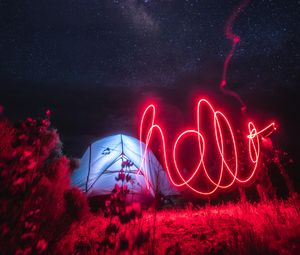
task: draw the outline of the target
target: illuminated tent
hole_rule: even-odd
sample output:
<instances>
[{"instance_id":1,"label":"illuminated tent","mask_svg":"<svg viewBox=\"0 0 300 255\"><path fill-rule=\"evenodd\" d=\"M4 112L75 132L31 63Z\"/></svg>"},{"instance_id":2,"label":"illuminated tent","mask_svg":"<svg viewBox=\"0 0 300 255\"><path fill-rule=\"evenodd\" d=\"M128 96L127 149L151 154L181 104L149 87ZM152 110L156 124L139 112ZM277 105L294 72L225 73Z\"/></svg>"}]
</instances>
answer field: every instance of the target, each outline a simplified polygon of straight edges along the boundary
<instances>
[{"instance_id":1,"label":"illuminated tent","mask_svg":"<svg viewBox=\"0 0 300 255\"><path fill-rule=\"evenodd\" d=\"M121 186L122 182L116 180L122 168L126 176L128 174L133 178L131 182L126 183L131 195L147 195L153 197L157 190L165 196L178 194L171 185L169 181L166 173L152 152L148 149L143 165L141 159L144 152L145 144L142 143L142 147L140 150L140 143L138 139L126 135L118 134L101 139L91 144L85 152L80 163L80 167L73 172L72 177L72 184L79 187L82 191L86 192L89 197L96 196L107 195L111 193L116 183Z\"/></svg>"}]
</instances>

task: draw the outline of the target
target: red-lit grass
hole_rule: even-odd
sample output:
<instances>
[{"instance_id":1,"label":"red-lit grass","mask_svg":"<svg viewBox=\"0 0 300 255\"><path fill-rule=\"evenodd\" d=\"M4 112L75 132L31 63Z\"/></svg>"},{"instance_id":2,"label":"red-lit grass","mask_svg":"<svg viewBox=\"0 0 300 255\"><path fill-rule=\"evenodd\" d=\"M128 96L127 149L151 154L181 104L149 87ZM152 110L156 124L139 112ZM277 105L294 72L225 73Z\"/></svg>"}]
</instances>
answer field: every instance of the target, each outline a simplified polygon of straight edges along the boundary
<instances>
[{"instance_id":1,"label":"red-lit grass","mask_svg":"<svg viewBox=\"0 0 300 255\"><path fill-rule=\"evenodd\" d=\"M123 225L115 222L120 228L118 234L112 234L111 238L117 240L115 249L107 249L106 254L113 254L120 250L119 238L123 236L128 242L128 247L123 250L124 255L131 251L135 254L167 254L300 254L300 239L299 200L295 199L285 201L273 201L262 203L242 203L213 206L179 209L164 209L156 213L156 233L153 251L153 231L154 214L151 209L144 212L142 218L128 224ZM103 239L105 229L110 221L99 214L91 217L80 223L74 223L69 232L57 245L62 251L74 253L79 244L84 244L88 247L85 254L97 254L98 243ZM137 243L141 230L145 231L150 230L150 240L138 247Z\"/></svg>"}]
</instances>

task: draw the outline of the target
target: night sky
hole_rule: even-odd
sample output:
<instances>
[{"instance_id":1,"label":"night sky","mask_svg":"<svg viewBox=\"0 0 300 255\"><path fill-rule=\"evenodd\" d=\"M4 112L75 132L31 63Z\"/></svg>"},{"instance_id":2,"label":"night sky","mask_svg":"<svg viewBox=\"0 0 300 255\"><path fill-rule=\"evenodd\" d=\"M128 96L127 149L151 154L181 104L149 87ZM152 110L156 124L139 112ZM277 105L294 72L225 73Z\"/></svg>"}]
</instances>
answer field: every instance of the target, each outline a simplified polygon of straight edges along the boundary
<instances>
[{"instance_id":1,"label":"night sky","mask_svg":"<svg viewBox=\"0 0 300 255\"><path fill-rule=\"evenodd\" d=\"M209 0L160 0L117 0L31 0L9 1L0 1L0 103L4 108L5 115L13 121L31 116L36 117L42 116L47 108L52 110L52 124L59 130L66 155L81 157L89 143L100 137L117 132L124 132L136 136L138 128L138 118L141 107L147 100L154 99L161 105L166 122L172 127L192 120L187 112L193 110L194 98L208 95L219 105L226 108L228 117L233 113L236 122L243 117L235 110L239 108L238 102L233 98L222 94L219 89L223 63L232 43L223 35L226 21L239 1ZM299 61L300 53L299 26L300 1L293 0L289 1L254 0L236 20L233 30L242 38L228 69L228 87L239 93L247 105L248 113L261 127L272 118L279 122L279 132L274 137L276 144L289 151L297 159L299 153L300 107L300 79Z\"/></svg>"}]
</instances>

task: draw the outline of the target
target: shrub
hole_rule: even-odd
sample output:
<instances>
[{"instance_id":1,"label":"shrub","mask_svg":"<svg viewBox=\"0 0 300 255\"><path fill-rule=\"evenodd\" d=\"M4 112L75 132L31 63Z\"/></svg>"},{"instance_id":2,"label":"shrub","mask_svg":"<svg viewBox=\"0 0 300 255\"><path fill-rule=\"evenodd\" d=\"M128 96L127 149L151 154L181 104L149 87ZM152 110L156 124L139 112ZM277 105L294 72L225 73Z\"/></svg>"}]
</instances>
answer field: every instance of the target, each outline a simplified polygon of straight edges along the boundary
<instances>
[{"instance_id":1,"label":"shrub","mask_svg":"<svg viewBox=\"0 0 300 255\"><path fill-rule=\"evenodd\" d=\"M62 146L57 133L55 129L51 128L49 118L37 120L29 118L12 126L7 120L0 120L0 199L1 203L0 216L1 220L0 231L0 238L1 254L40 254L53 252L54 243L67 231L72 221L79 220L83 217L86 212L87 204L85 197L78 189L70 189L70 162L68 158L62 155L61 150Z\"/></svg>"}]
</instances>

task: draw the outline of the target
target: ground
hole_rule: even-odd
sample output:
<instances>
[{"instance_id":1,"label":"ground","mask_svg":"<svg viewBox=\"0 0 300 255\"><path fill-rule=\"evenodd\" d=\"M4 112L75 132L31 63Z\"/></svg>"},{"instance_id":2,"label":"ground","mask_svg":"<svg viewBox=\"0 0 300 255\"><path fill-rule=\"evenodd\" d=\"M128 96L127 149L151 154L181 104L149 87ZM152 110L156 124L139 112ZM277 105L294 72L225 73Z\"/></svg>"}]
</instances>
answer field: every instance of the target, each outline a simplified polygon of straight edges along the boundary
<instances>
[{"instance_id":1,"label":"ground","mask_svg":"<svg viewBox=\"0 0 300 255\"><path fill-rule=\"evenodd\" d=\"M72 226L68 234L59 244L64 251L69 250L78 254L206 254L300 254L300 204L298 198L255 203L246 202L232 203L220 205L209 205L201 207L190 205L185 208L175 209L164 209L157 211L152 208L144 211L141 218L137 218L129 223L120 225L118 217L114 217L111 221L118 229L116 234L106 229L111 220L104 217L102 213L95 214ZM103 242L106 230L106 235L113 244L110 248L103 249Z\"/></svg>"}]
</instances>

